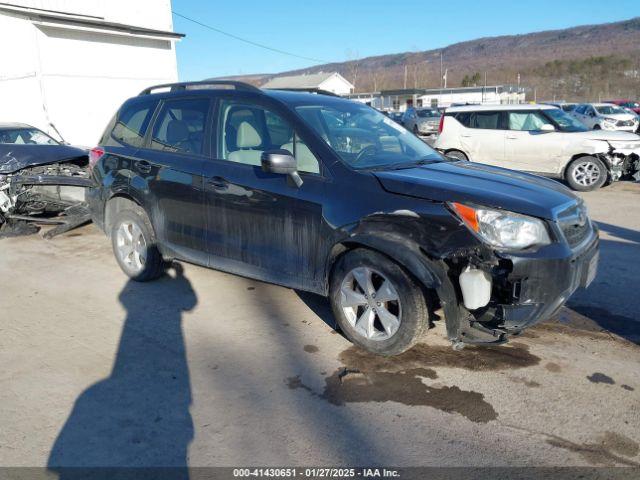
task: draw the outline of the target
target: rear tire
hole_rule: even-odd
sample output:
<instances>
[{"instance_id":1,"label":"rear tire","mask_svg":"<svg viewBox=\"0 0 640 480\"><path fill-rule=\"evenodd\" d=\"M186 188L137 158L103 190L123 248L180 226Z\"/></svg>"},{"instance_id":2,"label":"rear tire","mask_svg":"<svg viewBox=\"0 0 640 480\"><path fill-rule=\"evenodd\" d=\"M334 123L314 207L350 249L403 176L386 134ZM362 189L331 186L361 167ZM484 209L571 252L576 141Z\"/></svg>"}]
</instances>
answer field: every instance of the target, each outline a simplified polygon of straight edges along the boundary
<instances>
[{"instance_id":1,"label":"rear tire","mask_svg":"<svg viewBox=\"0 0 640 480\"><path fill-rule=\"evenodd\" d=\"M419 283L399 265L387 257L375 251L361 248L350 251L339 258L332 272L330 283L330 300L335 318L345 336L355 344L374 354L387 356L400 354L413 346L420 338L428 325L428 312L425 297Z\"/></svg>"},{"instance_id":2,"label":"rear tire","mask_svg":"<svg viewBox=\"0 0 640 480\"><path fill-rule=\"evenodd\" d=\"M114 255L120 267L126 275L135 281L144 282L156 279L165 272L165 264L156 244L156 237L149 219L144 210L135 204L126 209L119 211L111 223L111 238Z\"/></svg>"},{"instance_id":3,"label":"rear tire","mask_svg":"<svg viewBox=\"0 0 640 480\"><path fill-rule=\"evenodd\" d=\"M469 161L469 159L466 154L458 150L451 150L446 153L445 156L456 160L465 161Z\"/></svg>"},{"instance_id":4,"label":"rear tire","mask_svg":"<svg viewBox=\"0 0 640 480\"><path fill-rule=\"evenodd\" d=\"M583 156L572 161L568 166L565 172L565 178L570 187L574 190L579 191L592 191L598 189L604 185L607 180L608 174L606 167L597 157L591 156Z\"/></svg>"}]
</instances>

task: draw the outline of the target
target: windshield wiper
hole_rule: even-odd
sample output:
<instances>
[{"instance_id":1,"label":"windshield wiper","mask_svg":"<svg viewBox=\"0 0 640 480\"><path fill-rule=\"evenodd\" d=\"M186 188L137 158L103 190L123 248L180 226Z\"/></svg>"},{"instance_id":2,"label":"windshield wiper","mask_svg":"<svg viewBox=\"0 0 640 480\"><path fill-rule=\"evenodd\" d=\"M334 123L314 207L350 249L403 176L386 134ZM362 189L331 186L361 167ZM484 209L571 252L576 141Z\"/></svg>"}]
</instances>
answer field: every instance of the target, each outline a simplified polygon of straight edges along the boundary
<instances>
[{"instance_id":1,"label":"windshield wiper","mask_svg":"<svg viewBox=\"0 0 640 480\"><path fill-rule=\"evenodd\" d=\"M395 170L413 168L419 166L443 162L444 160L437 158L432 158L428 157L410 162L407 162L389 165L382 167L386 169Z\"/></svg>"}]
</instances>

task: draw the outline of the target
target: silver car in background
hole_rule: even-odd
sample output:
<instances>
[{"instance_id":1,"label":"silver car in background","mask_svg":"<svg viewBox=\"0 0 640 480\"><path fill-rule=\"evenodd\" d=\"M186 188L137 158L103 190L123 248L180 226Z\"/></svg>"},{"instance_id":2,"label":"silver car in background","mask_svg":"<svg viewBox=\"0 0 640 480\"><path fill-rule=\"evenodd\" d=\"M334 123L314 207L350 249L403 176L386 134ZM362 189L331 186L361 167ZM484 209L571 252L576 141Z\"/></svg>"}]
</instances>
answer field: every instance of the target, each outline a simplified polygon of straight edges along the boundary
<instances>
[{"instance_id":1,"label":"silver car in background","mask_svg":"<svg viewBox=\"0 0 640 480\"><path fill-rule=\"evenodd\" d=\"M431 135L437 133L441 117L441 113L438 109L432 108L419 108L409 107L405 112L402 119L403 126L417 135Z\"/></svg>"}]
</instances>

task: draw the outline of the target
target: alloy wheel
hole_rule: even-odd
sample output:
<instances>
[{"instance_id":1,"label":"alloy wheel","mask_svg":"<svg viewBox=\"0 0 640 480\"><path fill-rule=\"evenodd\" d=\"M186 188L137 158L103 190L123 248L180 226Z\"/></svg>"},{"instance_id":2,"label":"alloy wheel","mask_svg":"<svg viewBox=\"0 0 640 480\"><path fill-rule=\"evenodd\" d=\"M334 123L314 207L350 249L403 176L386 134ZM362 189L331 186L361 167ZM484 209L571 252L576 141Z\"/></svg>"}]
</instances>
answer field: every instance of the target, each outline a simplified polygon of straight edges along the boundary
<instances>
[{"instance_id":1,"label":"alloy wheel","mask_svg":"<svg viewBox=\"0 0 640 480\"><path fill-rule=\"evenodd\" d=\"M361 266L353 269L345 277L341 285L340 294L340 305L348 321L358 334L369 340L375 340L380 341L390 339L397 331L401 322L401 307L399 295L391 281L379 272L368 267Z\"/></svg>"},{"instance_id":2,"label":"alloy wheel","mask_svg":"<svg viewBox=\"0 0 640 480\"><path fill-rule=\"evenodd\" d=\"M601 173L599 166L592 162L586 161L577 164L573 170L572 175L573 178L576 183L585 187L589 187L597 183L600 178Z\"/></svg>"},{"instance_id":3,"label":"alloy wheel","mask_svg":"<svg viewBox=\"0 0 640 480\"><path fill-rule=\"evenodd\" d=\"M136 223L130 221L126 221L121 223L117 231L116 244L117 252L122 262L130 269L135 272L141 271L144 267L146 260L146 242L141 229Z\"/></svg>"}]
</instances>

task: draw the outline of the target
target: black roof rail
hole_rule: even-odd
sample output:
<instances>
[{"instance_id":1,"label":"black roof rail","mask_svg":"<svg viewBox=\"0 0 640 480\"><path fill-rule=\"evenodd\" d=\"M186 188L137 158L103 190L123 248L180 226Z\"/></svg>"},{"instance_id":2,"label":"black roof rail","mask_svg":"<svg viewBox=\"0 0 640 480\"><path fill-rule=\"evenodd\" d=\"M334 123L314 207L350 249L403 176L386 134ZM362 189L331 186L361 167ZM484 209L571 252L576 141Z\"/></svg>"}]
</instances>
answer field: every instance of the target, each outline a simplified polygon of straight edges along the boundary
<instances>
[{"instance_id":1,"label":"black roof rail","mask_svg":"<svg viewBox=\"0 0 640 480\"><path fill-rule=\"evenodd\" d=\"M267 88L264 90L276 90L296 92L303 92L314 93L322 95L337 97L341 97L341 96L333 92L321 89L315 88L279 88Z\"/></svg>"},{"instance_id":2,"label":"black roof rail","mask_svg":"<svg viewBox=\"0 0 640 480\"><path fill-rule=\"evenodd\" d=\"M151 94L155 90L165 88L169 88L169 92L182 91L187 90L191 87L224 86L231 86L238 90L261 92L259 88L247 83L239 81L221 80L209 80L205 81L183 82L162 84L149 87L140 92L139 96Z\"/></svg>"}]
</instances>

